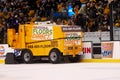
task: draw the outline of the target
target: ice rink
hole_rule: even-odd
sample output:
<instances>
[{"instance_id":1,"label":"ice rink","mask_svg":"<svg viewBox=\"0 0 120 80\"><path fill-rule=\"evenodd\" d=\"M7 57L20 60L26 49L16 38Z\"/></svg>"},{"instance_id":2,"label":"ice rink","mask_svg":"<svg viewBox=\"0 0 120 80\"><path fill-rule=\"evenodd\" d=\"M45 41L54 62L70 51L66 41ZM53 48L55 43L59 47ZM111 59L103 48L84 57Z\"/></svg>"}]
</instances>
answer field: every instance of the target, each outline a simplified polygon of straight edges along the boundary
<instances>
[{"instance_id":1,"label":"ice rink","mask_svg":"<svg viewBox=\"0 0 120 80\"><path fill-rule=\"evenodd\" d=\"M38 63L36 64L16 64L12 65L4 64L0 64L0 80L120 80L120 63L72 63L58 64L42 63Z\"/></svg>"}]
</instances>

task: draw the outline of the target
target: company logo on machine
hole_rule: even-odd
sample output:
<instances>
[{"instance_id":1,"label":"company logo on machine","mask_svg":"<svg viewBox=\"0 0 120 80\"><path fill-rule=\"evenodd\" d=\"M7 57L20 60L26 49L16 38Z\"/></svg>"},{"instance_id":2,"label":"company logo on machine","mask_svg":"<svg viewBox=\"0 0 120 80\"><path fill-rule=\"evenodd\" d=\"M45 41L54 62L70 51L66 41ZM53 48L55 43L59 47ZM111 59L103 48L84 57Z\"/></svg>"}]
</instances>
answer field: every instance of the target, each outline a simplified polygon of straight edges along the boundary
<instances>
[{"instance_id":1,"label":"company logo on machine","mask_svg":"<svg viewBox=\"0 0 120 80\"><path fill-rule=\"evenodd\" d=\"M33 26L32 35L32 39L37 40L46 40L54 38L53 37L53 31L51 26Z\"/></svg>"},{"instance_id":2,"label":"company logo on machine","mask_svg":"<svg viewBox=\"0 0 120 80\"><path fill-rule=\"evenodd\" d=\"M5 53L5 49L4 46L0 46L0 55L3 55Z\"/></svg>"},{"instance_id":3,"label":"company logo on machine","mask_svg":"<svg viewBox=\"0 0 120 80\"><path fill-rule=\"evenodd\" d=\"M65 32L72 32L70 31L80 32L82 30L80 26L79 27L77 26L69 26L67 27L62 27L62 31Z\"/></svg>"},{"instance_id":4,"label":"company logo on machine","mask_svg":"<svg viewBox=\"0 0 120 80\"><path fill-rule=\"evenodd\" d=\"M79 45L80 43L80 34L78 33L74 33L70 32L72 33L68 32L70 33L64 33L65 37L66 37L65 42L64 44L68 46L69 45L75 44Z\"/></svg>"},{"instance_id":5,"label":"company logo on machine","mask_svg":"<svg viewBox=\"0 0 120 80\"><path fill-rule=\"evenodd\" d=\"M19 50L16 50L15 48L14 52L15 56L19 56Z\"/></svg>"}]
</instances>

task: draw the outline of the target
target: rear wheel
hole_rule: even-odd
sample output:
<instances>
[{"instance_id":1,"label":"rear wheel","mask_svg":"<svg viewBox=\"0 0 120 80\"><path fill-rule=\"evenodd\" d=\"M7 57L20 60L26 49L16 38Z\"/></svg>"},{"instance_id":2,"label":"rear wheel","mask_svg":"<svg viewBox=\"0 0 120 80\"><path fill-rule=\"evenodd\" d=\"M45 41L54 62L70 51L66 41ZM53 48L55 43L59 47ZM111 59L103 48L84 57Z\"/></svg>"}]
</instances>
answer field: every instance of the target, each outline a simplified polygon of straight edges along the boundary
<instances>
[{"instance_id":1,"label":"rear wheel","mask_svg":"<svg viewBox=\"0 0 120 80\"><path fill-rule=\"evenodd\" d=\"M60 63L62 59L62 57L60 51L56 49L55 49L51 50L51 51L49 55L49 59L51 63Z\"/></svg>"},{"instance_id":2,"label":"rear wheel","mask_svg":"<svg viewBox=\"0 0 120 80\"><path fill-rule=\"evenodd\" d=\"M27 50L24 50L22 53L22 59L24 63L32 63L33 57L31 51Z\"/></svg>"}]
</instances>

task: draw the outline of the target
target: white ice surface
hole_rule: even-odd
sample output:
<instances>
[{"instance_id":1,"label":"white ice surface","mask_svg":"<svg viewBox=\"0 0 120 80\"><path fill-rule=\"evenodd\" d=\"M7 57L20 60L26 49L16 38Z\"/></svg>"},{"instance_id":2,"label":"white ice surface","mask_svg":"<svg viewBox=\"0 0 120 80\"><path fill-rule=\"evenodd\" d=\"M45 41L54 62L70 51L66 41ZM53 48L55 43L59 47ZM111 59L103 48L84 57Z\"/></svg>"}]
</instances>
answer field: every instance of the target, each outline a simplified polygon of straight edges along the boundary
<instances>
[{"instance_id":1,"label":"white ice surface","mask_svg":"<svg viewBox=\"0 0 120 80\"><path fill-rule=\"evenodd\" d=\"M0 80L120 80L120 63L74 63L58 64L43 63L40 63L36 64L20 64L12 65L0 64Z\"/></svg>"}]
</instances>

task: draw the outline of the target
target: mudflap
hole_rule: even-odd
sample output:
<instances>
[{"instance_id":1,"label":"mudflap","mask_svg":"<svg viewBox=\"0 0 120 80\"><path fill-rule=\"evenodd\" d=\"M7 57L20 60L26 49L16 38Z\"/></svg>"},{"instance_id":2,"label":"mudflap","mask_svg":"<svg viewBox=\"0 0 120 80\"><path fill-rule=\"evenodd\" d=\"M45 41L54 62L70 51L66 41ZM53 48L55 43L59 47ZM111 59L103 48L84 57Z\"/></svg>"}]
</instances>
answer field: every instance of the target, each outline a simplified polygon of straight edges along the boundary
<instances>
[{"instance_id":1,"label":"mudflap","mask_svg":"<svg viewBox=\"0 0 120 80\"><path fill-rule=\"evenodd\" d=\"M75 63L77 63L81 61L82 57L82 55L75 55L75 57L74 57L71 55L67 56L64 56L64 61L67 63L72 63L70 62Z\"/></svg>"},{"instance_id":2,"label":"mudflap","mask_svg":"<svg viewBox=\"0 0 120 80\"><path fill-rule=\"evenodd\" d=\"M5 60L5 64L17 64L19 62L16 61L14 53L7 53L6 56Z\"/></svg>"}]
</instances>

